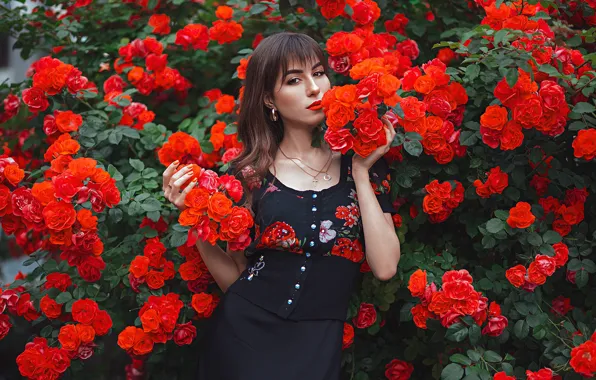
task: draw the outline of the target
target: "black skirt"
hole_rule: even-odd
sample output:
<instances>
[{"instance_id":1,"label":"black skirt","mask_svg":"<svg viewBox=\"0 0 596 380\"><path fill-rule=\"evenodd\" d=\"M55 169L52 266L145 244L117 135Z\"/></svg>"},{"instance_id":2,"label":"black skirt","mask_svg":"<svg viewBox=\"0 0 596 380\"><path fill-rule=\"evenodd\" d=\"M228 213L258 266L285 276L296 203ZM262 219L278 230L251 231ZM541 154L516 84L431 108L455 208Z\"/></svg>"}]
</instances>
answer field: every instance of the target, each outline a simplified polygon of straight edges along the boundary
<instances>
[{"instance_id":1,"label":"black skirt","mask_svg":"<svg viewBox=\"0 0 596 380\"><path fill-rule=\"evenodd\" d=\"M253 304L244 298L231 292L225 293L206 327L207 331L202 341L197 380L340 380L343 328L344 322L337 320L312 320L294 321L281 318L277 315Z\"/></svg>"}]
</instances>

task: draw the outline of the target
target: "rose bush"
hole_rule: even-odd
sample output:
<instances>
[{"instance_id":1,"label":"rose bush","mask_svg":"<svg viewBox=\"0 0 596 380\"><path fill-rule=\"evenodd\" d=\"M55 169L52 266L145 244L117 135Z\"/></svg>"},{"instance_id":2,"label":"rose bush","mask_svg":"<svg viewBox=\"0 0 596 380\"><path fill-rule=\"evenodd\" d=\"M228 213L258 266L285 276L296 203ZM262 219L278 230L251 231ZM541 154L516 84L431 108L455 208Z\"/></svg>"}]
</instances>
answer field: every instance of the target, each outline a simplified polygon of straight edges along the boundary
<instances>
[{"instance_id":1,"label":"rose bush","mask_svg":"<svg viewBox=\"0 0 596 380\"><path fill-rule=\"evenodd\" d=\"M191 165L201 188L238 196L238 183L218 177L242 148L234 122L243 94L242 81L250 55L263 37L281 30L305 32L316 38L327 51L334 88L324 100L328 124L324 138L337 150L366 153L379 143L380 115L385 113L398 132L386 157L392 169L392 178L374 191L389 191L398 213L392 216L403 246L397 276L383 283L373 277L366 262L362 265L363 279L351 302L344 329L342 366L348 379L579 379L596 375L595 301L596 191L595 36L595 1L479 0L389 2L368 0L265 1L253 3L231 0L226 5L180 0L134 0L107 2L50 0L36 5L31 13L2 1L2 30L15 37L23 58L38 54L23 83L0 84L0 140L0 219L3 235L1 252L29 256L25 262L31 269L0 289L0 343L5 353L1 367L13 377L42 378L100 376L118 378L194 378L198 343L221 295L189 236L210 236L212 229L242 246L251 220L221 197L206 207L207 197L197 188L184 215L164 199L159 174L173 161ZM206 211L210 220L196 223Z\"/></svg>"}]
</instances>

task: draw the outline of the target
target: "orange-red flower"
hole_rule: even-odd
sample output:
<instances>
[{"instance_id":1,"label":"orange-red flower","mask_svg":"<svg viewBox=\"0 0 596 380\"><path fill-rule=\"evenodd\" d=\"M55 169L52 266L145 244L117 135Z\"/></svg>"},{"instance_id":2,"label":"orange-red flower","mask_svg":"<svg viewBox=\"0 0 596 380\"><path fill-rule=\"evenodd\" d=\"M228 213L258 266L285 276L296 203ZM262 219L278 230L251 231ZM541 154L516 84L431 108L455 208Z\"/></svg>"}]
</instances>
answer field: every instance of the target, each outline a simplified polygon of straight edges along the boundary
<instances>
[{"instance_id":1,"label":"orange-red flower","mask_svg":"<svg viewBox=\"0 0 596 380\"><path fill-rule=\"evenodd\" d=\"M518 202L515 207L510 209L510 214L507 220L508 225L512 228L526 228L532 225L535 221L535 217L531 211L531 205L526 202Z\"/></svg>"}]
</instances>

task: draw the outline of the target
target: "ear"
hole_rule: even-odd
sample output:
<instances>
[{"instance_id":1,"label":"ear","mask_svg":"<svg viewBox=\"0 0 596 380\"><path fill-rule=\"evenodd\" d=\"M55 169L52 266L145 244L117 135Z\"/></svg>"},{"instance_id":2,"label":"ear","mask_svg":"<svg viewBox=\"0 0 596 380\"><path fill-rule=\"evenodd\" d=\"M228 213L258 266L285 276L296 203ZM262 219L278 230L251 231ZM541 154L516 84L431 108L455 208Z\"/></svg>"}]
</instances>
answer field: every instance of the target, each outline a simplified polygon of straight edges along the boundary
<instances>
[{"instance_id":1,"label":"ear","mask_svg":"<svg viewBox=\"0 0 596 380\"><path fill-rule=\"evenodd\" d=\"M269 108L270 109L275 108L275 106L272 99L270 95L266 94L264 97L264 102L265 106Z\"/></svg>"}]
</instances>

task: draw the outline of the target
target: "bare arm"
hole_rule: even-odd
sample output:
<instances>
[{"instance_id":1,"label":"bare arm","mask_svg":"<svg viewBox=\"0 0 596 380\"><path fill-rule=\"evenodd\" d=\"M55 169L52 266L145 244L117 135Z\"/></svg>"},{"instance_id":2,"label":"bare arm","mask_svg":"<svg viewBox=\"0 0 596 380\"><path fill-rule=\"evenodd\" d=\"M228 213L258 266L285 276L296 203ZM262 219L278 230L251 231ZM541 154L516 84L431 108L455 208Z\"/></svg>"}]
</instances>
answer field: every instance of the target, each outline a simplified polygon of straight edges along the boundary
<instances>
[{"instance_id":1,"label":"bare arm","mask_svg":"<svg viewBox=\"0 0 596 380\"><path fill-rule=\"evenodd\" d=\"M372 188L370 184L368 171L359 171L355 169L353 175L355 182L357 192L366 246L366 253L367 261L375 277L381 280L389 280L394 276L397 270L397 265L400 259L401 252L399 239L396 234L392 219L391 214L383 212Z\"/></svg>"},{"instance_id":2,"label":"bare arm","mask_svg":"<svg viewBox=\"0 0 596 380\"><path fill-rule=\"evenodd\" d=\"M229 287L237 280L246 267L246 259L243 252L239 251L233 251L227 250L227 252L222 249L217 245L211 245L210 243L199 240L196 244L202 258L214 279L222 291L226 292Z\"/></svg>"},{"instance_id":3,"label":"bare arm","mask_svg":"<svg viewBox=\"0 0 596 380\"><path fill-rule=\"evenodd\" d=\"M244 270L246 266L246 259L243 252L239 251L225 251L218 246L199 240L196 245L209 271L222 291L226 292L230 285L236 281ZM185 210L184 200L187 195L195 186L197 182L192 182L180 193L180 188L185 182L191 178L192 173L188 168L183 168L176 172L178 162L174 162L163 172L163 189L165 197L179 209Z\"/></svg>"}]
</instances>

